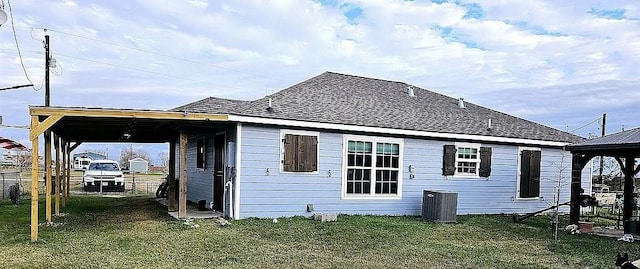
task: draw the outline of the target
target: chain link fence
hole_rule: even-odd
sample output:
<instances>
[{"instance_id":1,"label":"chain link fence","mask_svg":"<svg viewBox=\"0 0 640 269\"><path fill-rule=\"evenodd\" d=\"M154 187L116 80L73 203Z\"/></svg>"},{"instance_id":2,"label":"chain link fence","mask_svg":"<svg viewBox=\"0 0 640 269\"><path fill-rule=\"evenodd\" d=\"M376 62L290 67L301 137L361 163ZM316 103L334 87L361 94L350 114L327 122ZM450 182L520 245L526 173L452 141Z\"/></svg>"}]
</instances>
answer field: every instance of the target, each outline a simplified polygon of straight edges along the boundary
<instances>
[{"instance_id":1,"label":"chain link fence","mask_svg":"<svg viewBox=\"0 0 640 269\"><path fill-rule=\"evenodd\" d=\"M18 184L20 188L21 192L22 191L24 190L24 186L22 180L21 173L17 171L0 171L0 188L2 191L2 195L1 193L0 199L4 200L10 198L10 192L9 194L10 187L16 184Z\"/></svg>"}]
</instances>

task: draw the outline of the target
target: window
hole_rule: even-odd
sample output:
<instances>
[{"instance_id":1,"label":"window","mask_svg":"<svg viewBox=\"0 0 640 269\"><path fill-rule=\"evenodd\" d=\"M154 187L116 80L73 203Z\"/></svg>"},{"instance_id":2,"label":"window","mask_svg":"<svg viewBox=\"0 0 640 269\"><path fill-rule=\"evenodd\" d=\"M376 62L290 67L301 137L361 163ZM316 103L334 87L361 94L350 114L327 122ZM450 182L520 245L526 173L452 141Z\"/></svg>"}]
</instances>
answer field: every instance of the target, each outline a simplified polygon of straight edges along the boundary
<instances>
[{"instance_id":1,"label":"window","mask_svg":"<svg viewBox=\"0 0 640 269\"><path fill-rule=\"evenodd\" d=\"M520 149L520 170L518 192L518 198L535 198L539 197L540 191L540 175L541 155L541 151L538 149Z\"/></svg>"},{"instance_id":2,"label":"window","mask_svg":"<svg viewBox=\"0 0 640 269\"><path fill-rule=\"evenodd\" d=\"M206 148L205 139L203 138L199 138L196 143L196 149L197 153L196 160L196 167L202 169L206 168Z\"/></svg>"},{"instance_id":3,"label":"window","mask_svg":"<svg viewBox=\"0 0 640 269\"><path fill-rule=\"evenodd\" d=\"M401 193L401 170L402 140L396 139L345 136L344 160L345 164L345 172L343 178L343 190L344 196L351 197L399 197Z\"/></svg>"},{"instance_id":4,"label":"window","mask_svg":"<svg viewBox=\"0 0 640 269\"><path fill-rule=\"evenodd\" d=\"M281 172L318 172L318 132L312 132L288 130L283 130L281 133L282 140L281 167Z\"/></svg>"},{"instance_id":5,"label":"window","mask_svg":"<svg viewBox=\"0 0 640 269\"><path fill-rule=\"evenodd\" d=\"M443 164L443 175L447 176L470 177L489 177L491 173L491 162L492 148L488 147L481 147L480 144L462 143L457 143L454 145L444 145Z\"/></svg>"}]
</instances>

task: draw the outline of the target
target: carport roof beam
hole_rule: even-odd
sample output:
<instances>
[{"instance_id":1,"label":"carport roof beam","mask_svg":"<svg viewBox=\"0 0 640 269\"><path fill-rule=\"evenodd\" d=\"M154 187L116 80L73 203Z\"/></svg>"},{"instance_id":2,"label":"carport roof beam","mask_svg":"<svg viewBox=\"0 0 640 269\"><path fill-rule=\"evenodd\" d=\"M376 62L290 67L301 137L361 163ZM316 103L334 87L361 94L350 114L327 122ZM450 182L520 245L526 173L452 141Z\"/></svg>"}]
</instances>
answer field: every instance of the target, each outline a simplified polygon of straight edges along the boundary
<instances>
[{"instance_id":1,"label":"carport roof beam","mask_svg":"<svg viewBox=\"0 0 640 269\"><path fill-rule=\"evenodd\" d=\"M138 118L153 119L176 120L214 121L228 121L228 115L222 114L196 113L177 112L157 110L144 110L124 109L102 108L63 107L52 107L30 106L30 114L33 116L49 116L54 115L82 117L100 117L123 118Z\"/></svg>"}]
</instances>

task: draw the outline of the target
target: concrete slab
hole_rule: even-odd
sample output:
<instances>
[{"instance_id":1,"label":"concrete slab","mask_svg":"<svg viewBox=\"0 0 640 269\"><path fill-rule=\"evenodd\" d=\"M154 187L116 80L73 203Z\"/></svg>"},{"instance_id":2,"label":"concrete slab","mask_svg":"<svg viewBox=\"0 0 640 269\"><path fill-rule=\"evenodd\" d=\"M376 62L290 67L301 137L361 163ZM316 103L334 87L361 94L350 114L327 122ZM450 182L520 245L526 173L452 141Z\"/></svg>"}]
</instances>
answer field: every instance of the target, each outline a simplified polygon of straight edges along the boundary
<instances>
[{"instance_id":1,"label":"concrete slab","mask_svg":"<svg viewBox=\"0 0 640 269\"><path fill-rule=\"evenodd\" d=\"M199 211L197 207L187 204L187 211L186 218L195 219L206 219L223 218L223 214L220 212L210 210L204 211ZM155 202L156 201L163 205L168 206L168 200L165 198L155 198ZM174 211L172 212L168 212L169 215L177 219L181 219L178 216L178 211Z\"/></svg>"}]
</instances>

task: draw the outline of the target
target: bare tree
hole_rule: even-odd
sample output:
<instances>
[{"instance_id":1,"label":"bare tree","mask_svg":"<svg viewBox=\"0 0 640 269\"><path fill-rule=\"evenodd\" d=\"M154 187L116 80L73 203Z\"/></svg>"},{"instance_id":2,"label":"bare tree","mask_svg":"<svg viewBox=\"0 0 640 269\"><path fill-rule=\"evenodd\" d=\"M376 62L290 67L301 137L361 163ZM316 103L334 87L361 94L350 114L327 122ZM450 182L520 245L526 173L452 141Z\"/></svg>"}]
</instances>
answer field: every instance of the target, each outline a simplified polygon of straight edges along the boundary
<instances>
[{"instance_id":1,"label":"bare tree","mask_svg":"<svg viewBox=\"0 0 640 269\"><path fill-rule=\"evenodd\" d=\"M602 159L598 158L593 158L593 171L594 169L593 183L597 183L604 184L610 187L610 190L622 190L622 180L621 180L623 176L622 171L618 163L614 158L610 157L603 157ZM602 175L599 175L600 164L600 160L602 160Z\"/></svg>"},{"instance_id":2,"label":"bare tree","mask_svg":"<svg viewBox=\"0 0 640 269\"><path fill-rule=\"evenodd\" d=\"M145 151L141 149L134 150L132 147L123 147L121 151L120 163L123 168L125 169L129 169L129 161L136 158L140 158L150 162L151 159L149 154Z\"/></svg>"},{"instance_id":3,"label":"bare tree","mask_svg":"<svg viewBox=\"0 0 640 269\"><path fill-rule=\"evenodd\" d=\"M571 174L571 156L567 151L562 151L560 159L557 161L552 161L549 163L554 169L557 174L555 178L545 178L540 180L549 181L555 183L553 197L551 204L553 210L551 215L552 219L552 234L555 241L557 241L557 237L559 225L559 207L566 202L561 202L560 197L563 189L570 186Z\"/></svg>"},{"instance_id":4,"label":"bare tree","mask_svg":"<svg viewBox=\"0 0 640 269\"><path fill-rule=\"evenodd\" d=\"M157 155L157 162L161 167L165 167L165 169L168 165L168 162L169 160L167 152L159 152Z\"/></svg>"},{"instance_id":5,"label":"bare tree","mask_svg":"<svg viewBox=\"0 0 640 269\"><path fill-rule=\"evenodd\" d=\"M19 169L20 172L22 172L24 168L27 168L31 166L31 155L30 151L16 151L12 158L16 165Z\"/></svg>"}]
</instances>

